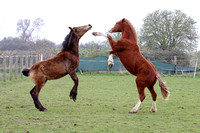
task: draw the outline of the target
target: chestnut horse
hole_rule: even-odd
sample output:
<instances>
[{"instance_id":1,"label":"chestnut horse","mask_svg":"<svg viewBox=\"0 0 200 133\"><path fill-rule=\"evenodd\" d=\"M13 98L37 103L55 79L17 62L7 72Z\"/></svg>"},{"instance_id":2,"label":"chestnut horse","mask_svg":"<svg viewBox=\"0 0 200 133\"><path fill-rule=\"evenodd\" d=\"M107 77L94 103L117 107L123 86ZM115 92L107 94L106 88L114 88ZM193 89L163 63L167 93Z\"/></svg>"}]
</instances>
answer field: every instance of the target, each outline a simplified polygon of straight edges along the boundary
<instances>
[{"instance_id":1,"label":"chestnut horse","mask_svg":"<svg viewBox=\"0 0 200 133\"><path fill-rule=\"evenodd\" d=\"M126 19L123 19L118 22L115 25L109 32L113 33L114 32L122 32L122 37L117 42L113 40L111 36L107 35L110 45L112 49L109 54L110 54L108 61L108 63L110 62L112 63L113 62L112 55L113 54L117 56L127 70L127 71L136 76L136 83L139 95L139 100L137 103L129 113L136 113L138 110L141 103L145 98L145 93L144 89L147 87L149 90L151 94L153 101L152 107L150 110L151 112L155 112L157 111L156 106L156 99L157 95L154 89L154 85L155 85L157 79L158 79L160 88L161 88L161 92L164 99L168 99L169 95L168 87L165 84L157 73L152 63L145 59L143 55L141 54L140 49L138 45L137 39L137 35L135 30L131 23ZM93 32L93 35L98 36L105 36L104 34L97 32ZM108 64L112 66L113 64Z\"/></svg>"},{"instance_id":2,"label":"chestnut horse","mask_svg":"<svg viewBox=\"0 0 200 133\"><path fill-rule=\"evenodd\" d=\"M76 74L76 70L79 64L79 50L78 46L79 44L79 40L86 32L92 28L91 24L83 26L77 27L72 28L70 27L70 32L65 38L65 39L62 44L63 47L61 51L56 56L46 60L39 62L35 64L29 69L25 68L22 72L24 76L30 76L31 79L35 85L31 91L30 92L31 95L35 105L35 107L41 111L46 111L47 109L43 107L39 100L38 96L41 89L45 84L47 80L51 80L60 78L68 74L69 74L71 78L74 82L74 85L69 95L71 99L76 100L78 83L78 78Z\"/></svg>"}]
</instances>

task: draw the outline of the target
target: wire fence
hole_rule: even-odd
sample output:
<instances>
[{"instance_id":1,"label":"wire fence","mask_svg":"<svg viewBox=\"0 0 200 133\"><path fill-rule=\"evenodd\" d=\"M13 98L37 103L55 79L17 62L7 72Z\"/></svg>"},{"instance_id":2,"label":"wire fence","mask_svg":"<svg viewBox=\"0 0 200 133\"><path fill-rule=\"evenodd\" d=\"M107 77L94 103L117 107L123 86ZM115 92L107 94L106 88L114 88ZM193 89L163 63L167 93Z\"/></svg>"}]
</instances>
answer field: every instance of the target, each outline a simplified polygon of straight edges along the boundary
<instances>
[{"instance_id":1,"label":"wire fence","mask_svg":"<svg viewBox=\"0 0 200 133\"><path fill-rule=\"evenodd\" d=\"M175 61L170 61L173 62L174 62L174 64L168 63L165 60L161 61L149 60L155 67L158 72L162 74L177 74L194 73L197 69L198 71L197 65L198 61L197 59L193 59L191 60L190 61L190 66L189 64L184 66L179 64ZM98 71L107 71L108 69L107 60L108 58L104 56L95 56L97 57L87 58L80 58L80 65L78 68L79 71L87 72ZM126 70L118 58L114 58L114 65L112 69L109 70L111 71L126 71Z\"/></svg>"}]
</instances>

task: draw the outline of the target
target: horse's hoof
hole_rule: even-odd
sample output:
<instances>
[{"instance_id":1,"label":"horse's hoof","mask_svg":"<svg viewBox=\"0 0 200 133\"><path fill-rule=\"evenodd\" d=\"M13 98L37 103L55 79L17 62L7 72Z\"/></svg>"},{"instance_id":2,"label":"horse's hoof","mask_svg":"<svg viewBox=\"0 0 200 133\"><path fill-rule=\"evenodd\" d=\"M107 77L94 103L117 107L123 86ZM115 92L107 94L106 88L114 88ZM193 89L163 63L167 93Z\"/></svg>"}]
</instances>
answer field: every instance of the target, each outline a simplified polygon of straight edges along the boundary
<instances>
[{"instance_id":1,"label":"horse's hoof","mask_svg":"<svg viewBox=\"0 0 200 133\"><path fill-rule=\"evenodd\" d=\"M157 109L153 109L153 108L149 111L152 112L157 112Z\"/></svg>"},{"instance_id":2,"label":"horse's hoof","mask_svg":"<svg viewBox=\"0 0 200 133\"><path fill-rule=\"evenodd\" d=\"M74 103L76 100L76 96L77 94L70 93L70 99L73 99Z\"/></svg>"},{"instance_id":3,"label":"horse's hoof","mask_svg":"<svg viewBox=\"0 0 200 133\"><path fill-rule=\"evenodd\" d=\"M92 35L97 36L102 36L101 32L93 32Z\"/></svg>"},{"instance_id":4,"label":"horse's hoof","mask_svg":"<svg viewBox=\"0 0 200 133\"><path fill-rule=\"evenodd\" d=\"M47 109L46 109L44 110L43 111L43 112L47 112Z\"/></svg>"},{"instance_id":5,"label":"horse's hoof","mask_svg":"<svg viewBox=\"0 0 200 133\"><path fill-rule=\"evenodd\" d=\"M137 113L137 111L129 111L129 114Z\"/></svg>"},{"instance_id":6,"label":"horse's hoof","mask_svg":"<svg viewBox=\"0 0 200 133\"><path fill-rule=\"evenodd\" d=\"M113 64L110 64L108 65L110 69L111 68L113 67Z\"/></svg>"},{"instance_id":7,"label":"horse's hoof","mask_svg":"<svg viewBox=\"0 0 200 133\"><path fill-rule=\"evenodd\" d=\"M76 98L71 96L70 95L70 99L72 99L75 103L76 99Z\"/></svg>"},{"instance_id":8,"label":"horse's hoof","mask_svg":"<svg viewBox=\"0 0 200 133\"><path fill-rule=\"evenodd\" d=\"M47 110L47 109L43 107L44 108L39 108L39 112L40 111L46 112Z\"/></svg>"},{"instance_id":9,"label":"horse's hoof","mask_svg":"<svg viewBox=\"0 0 200 133\"><path fill-rule=\"evenodd\" d=\"M95 36L97 36L97 32L95 32L91 33Z\"/></svg>"},{"instance_id":10,"label":"horse's hoof","mask_svg":"<svg viewBox=\"0 0 200 133\"><path fill-rule=\"evenodd\" d=\"M128 112L130 113L137 113L138 110L137 109L133 109Z\"/></svg>"}]
</instances>

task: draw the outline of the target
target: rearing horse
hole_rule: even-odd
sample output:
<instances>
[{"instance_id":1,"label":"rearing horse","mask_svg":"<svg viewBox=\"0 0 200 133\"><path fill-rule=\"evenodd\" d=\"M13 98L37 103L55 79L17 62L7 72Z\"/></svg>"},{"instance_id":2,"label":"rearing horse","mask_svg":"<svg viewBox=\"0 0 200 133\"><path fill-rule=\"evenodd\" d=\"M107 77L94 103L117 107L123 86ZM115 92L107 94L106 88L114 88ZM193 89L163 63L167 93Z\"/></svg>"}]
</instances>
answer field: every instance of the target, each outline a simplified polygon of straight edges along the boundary
<instances>
[{"instance_id":1,"label":"rearing horse","mask_svg":"<svg viewBox=\"0 0 200 133\"><path fill-rule=\"evenodd\" d=\"M56 56L46 60L39 62L35 64L29 69L25 68L22 72L24 76L29 76L29 74L32 81L33 81L35 85L31 91L30 92L31 95L35 105L35 107L41 111L46 111L47 109L43 107L39 100L39 93L41 89L45 84L47 80L51 80L60 78L68 74L69 74L71 78L74 82L74 85L70 93L70 98L74 100L75 101L76 100L78 83L78 78L76 74L76 68L78 67L79 63L79 47L78 49L79 40L86 32L92 28L91 24L83 26L73 28L69 27L70 29L70 33L66 36L64 41L62 44L63 47L60 53L59 52Z\"/></svg>"},{"instance_id":2,"label":"rearing horse","mask_svg":"<svg viewBox=\"0 0 200 133\"><path fill-rule=\"evenodd\" d=\"M158 79L160 88L161 88L162 95L164 99L168 99L169 95L168 87L165 84L157 73L152 63L145 59L143 55L141 54L140 49L138 45L137 39L137 35L135 30L131 23L126 19L123 19L118 22L115 25L109 32L113 33L114 32L122 32L122 38L117 41L118 42L114 41L110 35L107 35L110 45L112 49L109 54L110 54L108 62L112 62L112 54L116 55L120 60L124 66L127 70L127 71L136 76L136 83L139 95L139 100L137 103L129 113L136 113L138 110L141 103L145 98L145 93L144 89L147 87L149 90L151 94L153 101L152 107L150 110L151 112L155 112L157 111L156 106L156 99L157 95L154 89L154 86L156 82L156 79ZM93 35L100 36L106 36L103 34L98 32L94 32Z\"/></svg>"}]
</instances>

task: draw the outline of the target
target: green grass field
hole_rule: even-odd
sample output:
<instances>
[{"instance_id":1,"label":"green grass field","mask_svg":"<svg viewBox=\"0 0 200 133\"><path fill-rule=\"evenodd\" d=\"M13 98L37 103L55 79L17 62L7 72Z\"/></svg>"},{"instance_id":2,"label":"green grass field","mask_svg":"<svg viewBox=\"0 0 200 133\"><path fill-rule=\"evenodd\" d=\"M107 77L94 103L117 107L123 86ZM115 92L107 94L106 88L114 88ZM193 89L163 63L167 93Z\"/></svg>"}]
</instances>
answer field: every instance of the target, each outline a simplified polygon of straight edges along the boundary
<instances>
[{"instance_id":1,"label":"green grass field","mask_svg":"<svg viewBox=\"0 0 200 133\"><path fill-rule=\"evenodd\" d=\"M79 78L79 84L77 100L75 103L69 97L69 93L73 85L73 81L67 76L61 79L47 82L40 94L40 102L49 110L46 112L41 112L35 109L32 98L29 93L33 86L33 84L29 78L25 78L12 81L0 82L0 132L4 133L8 132L13 133L23 133L27 132L32 133L39 133L43 132L50 133L67 132L78 133L87 132L95 133L99 132L118 133L147 133L151 132L154 133L158 132L162 133L169 132L174 133L187 132L200 132L200 79L198 78L194 79L190 77L178 77L174 76L162 77L163 81L166 81L171 93L170 97L168 101L162 99L160 88L158 87L158 83L156 83L155 89L158 95L157 100L157 106L158 112L152 113L149 111L152 105L152 100L148 89L145 90L146 94L146 98L136 114L130 114L128 113L138 101L138 94L135 82L135 77L131 75L109 74L78 74Z\"/></svg>"}]
</instances>

